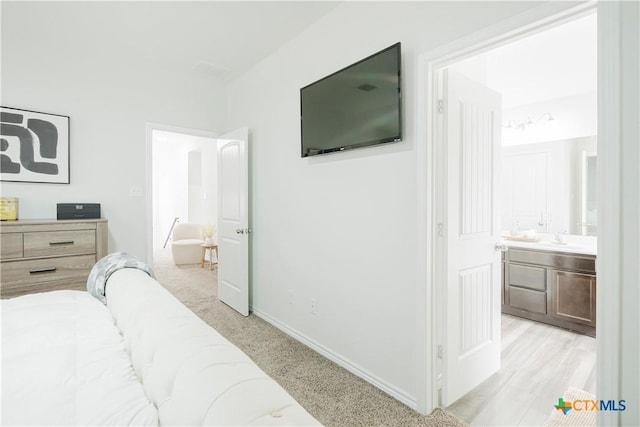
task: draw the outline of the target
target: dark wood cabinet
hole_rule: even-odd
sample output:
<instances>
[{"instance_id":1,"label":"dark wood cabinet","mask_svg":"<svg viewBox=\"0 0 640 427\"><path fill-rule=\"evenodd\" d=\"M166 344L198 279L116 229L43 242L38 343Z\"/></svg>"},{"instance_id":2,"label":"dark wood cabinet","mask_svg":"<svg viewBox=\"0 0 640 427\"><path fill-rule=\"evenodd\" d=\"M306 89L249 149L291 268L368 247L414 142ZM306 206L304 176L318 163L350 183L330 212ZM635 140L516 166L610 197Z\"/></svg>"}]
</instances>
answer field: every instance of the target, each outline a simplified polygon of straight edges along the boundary
<instances>
[{"instance_id":1,"label":"dark wood cabinet","mask_svg":"<svg viewBox=\"0 0 640 427\"><path fill-rule=\"evenodd\" d=\"M596 317L596 275L556 270L550 270L552 299L551 312L550 313L552 317L595 327Z\"/></svg>"},{"instance_id":2,"label":"dark wood cabinet","mask_svg":"<svg viewBox=\"0 0 640 427\"><path fill-rule=\"evenodd\" d=\"M503 256L503 299L502 312L554 325L595 337L596 307L596 289L595 256L579 254L571 254L530 249L510 248Z\"/></svg>"}]
</instances>

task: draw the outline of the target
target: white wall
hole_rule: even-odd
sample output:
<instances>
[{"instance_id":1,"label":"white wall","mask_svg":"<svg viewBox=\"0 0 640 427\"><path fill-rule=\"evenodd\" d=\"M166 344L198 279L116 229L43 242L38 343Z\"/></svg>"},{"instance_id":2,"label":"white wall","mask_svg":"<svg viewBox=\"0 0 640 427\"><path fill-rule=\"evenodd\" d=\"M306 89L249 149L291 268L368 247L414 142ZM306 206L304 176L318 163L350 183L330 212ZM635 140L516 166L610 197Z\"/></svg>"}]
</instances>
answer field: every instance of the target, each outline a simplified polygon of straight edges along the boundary
<instances>
[{"instance_id":1,"label":"white wall","mask_svg":"<svg viewBox=\"0 0 640 427\"><path fill-rule=\"evenodd\" d=\"M152 143L153 172L152 181L153 209L153 245L154 249L162 247L170 231L174 218L179 217L185 223L188 216L188 195L187 191L188 181L188 162L187 151L183 145L166 141L158 141L155 137Z\"/></svg>"},{"instance_id":2,"label":"white wall","mask_svg":"<svg viewBox=\"0 0 640 427\"><path fill-rule=\"evenodd\" d=\"M200 150L193 150L188 152L188 218L184 218L191 223L204 223L203 188L202 175L202 154Z\"/></svg>"},{"instance_id":3,"label":"white wall","mask_svg":"<svg viewBox=\"0 0 640 427\"><path fill-rule=\"evenodd\" d=\"M74 8L88 7L82 2L2 2L2 71L1 75L2 105L70 116L71 185L61 185L22 183L2 183L2 195L20 197L20 218L55 218L57 202L101 202L103 216L109 220L109 251L127 251L145 259L147 254L147 214L144 197L129 197L129 186L145 186L145 122L152 122L188 128L215 131L219 130L224 119L220 84L204 77L186 73L181 74L153 66L142 59L121 56L119 46L109 44L110 34L106 31L101 38L104 42L98 46L86 44L84 34L67 34L65 46L50 43L49 31L53 22L56 31L65 32L65 21L76 19ZM89 49L101 49L100 61L88 61L82 53ZM101 9L111 7L108 3L93 3L89 5L98 17ZM86 31L93 31L88 21Z\"/></svg>"},{"instance_id":4,"label":"white wall","mask_svg":"<svg viewBox=\"0 0 640 427\"><path fill-rule=\"evenodd\" d=\"M345 2L228 87L228 129L248 125L251 130L253 261L253 308L255 312L293 333L410 405L415 406L418 384L417 366L427 362L416 360L418 288L423 283L417 275L417 201L416 130L416 56L531 7L533 3ZM300 159L299 88L398 41L403 42L404 142L306 159ZM311 300L317 301L317 314L310 313Z\"/></svg>"},{"instance_id":5,"label":"white wall","mask_svg":"<svg viewBox=\"0 0 640 427\"><path fill-rule=\"evenodd\" d=\"M597 96L596 91L560 98L508 109L502 111L502 122L504 126L511 120L521 123L530 117L534 123L526 126L522 129L514 128L503 128L502 140L503 146L508 146L591 136L597 134ZM549 112L555 119L550 121L540 117Z\"/></svg>"},{"instance_id":6,"label":"white wall","mask_svg":"<svg viewBox=\"0 0 640 427\"><path fill-rule=\"evenodd\" d=\"M210 223L215 225L217 222L217 184L218 180L217 173L217 140L211 139L201 146L202 160L203 203L202 222L206 224ZM214 238L217 233L215 230Z\"/></svg>"}]
</instances>

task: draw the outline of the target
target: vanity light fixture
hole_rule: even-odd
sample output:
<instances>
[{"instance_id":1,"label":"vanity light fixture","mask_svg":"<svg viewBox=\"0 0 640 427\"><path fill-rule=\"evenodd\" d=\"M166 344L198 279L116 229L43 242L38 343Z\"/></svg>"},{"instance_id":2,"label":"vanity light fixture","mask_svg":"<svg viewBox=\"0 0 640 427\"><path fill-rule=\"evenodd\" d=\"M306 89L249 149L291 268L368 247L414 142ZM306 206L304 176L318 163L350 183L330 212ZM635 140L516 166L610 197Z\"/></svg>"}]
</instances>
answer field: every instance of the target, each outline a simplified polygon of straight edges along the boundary
<instances>
[{"instance_id":1,"label":"vanity light fixture","mask_svg":"<svg viewBox=\"0 0 640 427\"><path fill-rule=\"evenodd\" d=\"M503 126L503 128L513 129L520 130L524 131L527 126L531 125L536 124L542 121L552 121L556 119L550 113L546 112L539 116L534 122L529 115L524 121L518 122L514 120L509 120L506 125Z\"/></svg>"}]
</instances>

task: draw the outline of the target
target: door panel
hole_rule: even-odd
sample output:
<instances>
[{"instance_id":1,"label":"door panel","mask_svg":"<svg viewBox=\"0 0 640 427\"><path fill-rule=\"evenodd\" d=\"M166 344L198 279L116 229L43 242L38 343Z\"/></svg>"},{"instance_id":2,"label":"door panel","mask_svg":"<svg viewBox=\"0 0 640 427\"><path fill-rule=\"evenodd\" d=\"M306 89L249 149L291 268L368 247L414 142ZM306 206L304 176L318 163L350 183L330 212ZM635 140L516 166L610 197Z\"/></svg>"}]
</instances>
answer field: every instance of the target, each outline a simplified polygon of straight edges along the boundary
<instances>
[{"instance_id":1,"label":"door panel","mask_svg":"<svg viewBox=\"0 0 640 427\"><path fill-rule=\"evenodd\" d=\"M222 136L218 138L218 225L219 233L218 296L220 300L246 317L249 313L249 291L248 274L249 264L248 259L249 247L248 200L248 130L244 128Z\"/></svg>"},{"instance_id":2,"label":"door panel","mask_svg":"<svg viewBox=\"0 0 640 427\"><path fill-rule=\"evenodd\" d=\"M466 354L474 351L485 345L491 341L491 316L489 312L491 307L490 300L491 296L492 270L491 264L460 271L459 275L460 295L460 312L461 316L460 321L461 328L460 357L464 358Z\"/></svg>"},{"instance_id":3,"label":"door panel","mask_svg":"<svg viewBox=\"0 0 640 427\"><path fill-rule=\"evenodd\" d=\"M444 90L444 143L445 169L444 176L445 220L446 296L444 378L442 398L444 405L449 405L472 389L499 369L500 361L501 261L500 253L495 251L495 244L500 240L497 168L500 150L500 95L481 85L446 70L443 74Z\"/></svg>"}]
</instances>

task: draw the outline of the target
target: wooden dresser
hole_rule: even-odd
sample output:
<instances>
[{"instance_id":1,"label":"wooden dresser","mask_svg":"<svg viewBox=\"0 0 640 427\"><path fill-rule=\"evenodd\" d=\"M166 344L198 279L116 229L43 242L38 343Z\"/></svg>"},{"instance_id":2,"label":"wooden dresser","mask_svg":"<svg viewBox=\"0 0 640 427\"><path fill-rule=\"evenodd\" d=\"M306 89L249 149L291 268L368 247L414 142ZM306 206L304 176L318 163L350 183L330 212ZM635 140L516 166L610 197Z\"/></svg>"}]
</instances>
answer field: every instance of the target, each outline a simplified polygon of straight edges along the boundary
<instances>
[{"instance_id":1,"label":"wooden dresser","mask_svg":"<svg viewBox=\"0 0 640 427\"><path fill-rule=\"evenodd\" d=\"M4 221L0 223L0 298L9 298L26 294L62 289L86 289L86 281L92 267L98 260L106 255L108 250L107 219L84 219L82 220L30 220Z\"/></svg>"}]
</instances>

